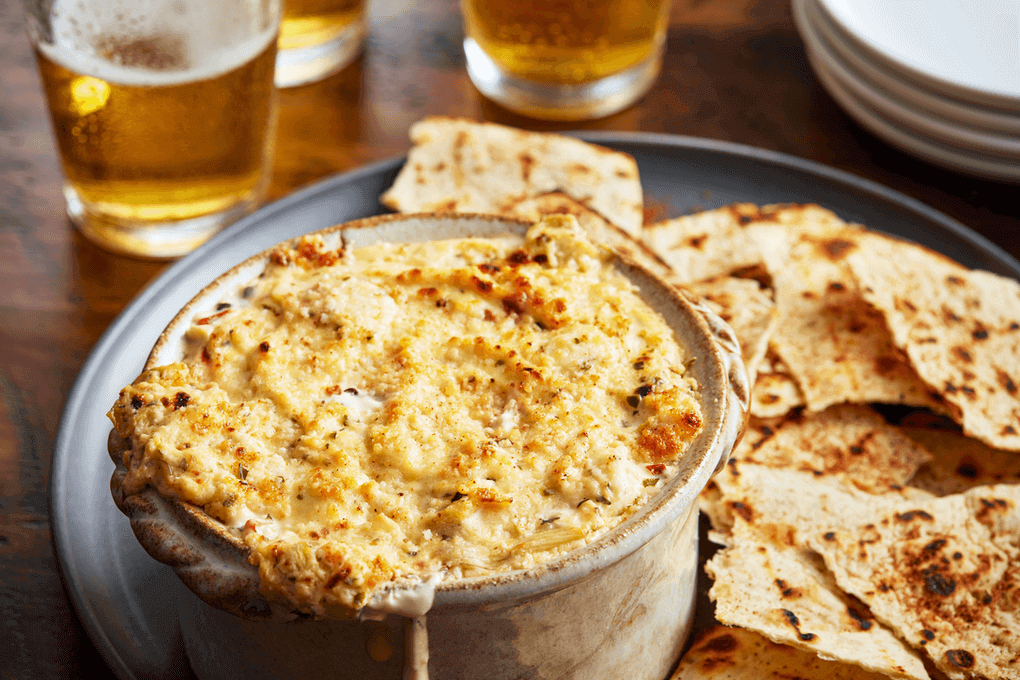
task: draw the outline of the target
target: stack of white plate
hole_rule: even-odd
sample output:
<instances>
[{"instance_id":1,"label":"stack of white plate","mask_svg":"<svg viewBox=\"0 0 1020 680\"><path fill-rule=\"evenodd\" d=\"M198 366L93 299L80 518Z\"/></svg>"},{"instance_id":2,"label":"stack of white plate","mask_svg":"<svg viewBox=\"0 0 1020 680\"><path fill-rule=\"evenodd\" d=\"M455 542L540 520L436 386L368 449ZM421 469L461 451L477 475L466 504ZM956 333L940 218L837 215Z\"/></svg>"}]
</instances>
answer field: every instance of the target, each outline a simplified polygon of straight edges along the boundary
<instances>
[{"instance_id":1,"label":"stack of white plate","mask_svg":"<svg viewBox=\"0 0 1020 680\"><path fill-rule=\"evenodd\" d=\"M794 17L815 73L828 92L861 125L893 145L926 160L957 171L1003 181L1020 181L1020 0L791 0Z\"/></svg>"}]
</instances>

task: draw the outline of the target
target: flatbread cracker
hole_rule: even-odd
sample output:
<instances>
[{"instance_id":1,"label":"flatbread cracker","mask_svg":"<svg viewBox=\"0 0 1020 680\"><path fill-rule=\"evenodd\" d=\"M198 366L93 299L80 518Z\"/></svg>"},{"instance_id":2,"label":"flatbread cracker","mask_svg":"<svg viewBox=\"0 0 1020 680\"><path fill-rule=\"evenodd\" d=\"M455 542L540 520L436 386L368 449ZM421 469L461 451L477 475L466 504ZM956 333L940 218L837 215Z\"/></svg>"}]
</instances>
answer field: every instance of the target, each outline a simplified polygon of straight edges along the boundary
<instances>
[{"instance_id":1,"label":"flatbread cracker","mask_svg":"<svg viewBox=\"0 0 1020 680\"><path fill-rule=\"evenodd\" d=\"M526 198L559 191L581 203L633 236L639 235L643 221L643 196L636 163L630 155L562 135L525 131L492 123L434 115L414 124L410 131L412 145L407 161L390 188L381 197L382 204L401 212L445 212L505 214L509 206Z\"/></svg>"},{"instance_id":2,"label":"flatbread cracker","mask_svg":"<svg viewBox=\"0 0 1020 680\"><path fill-rule=\"evenodd\" d=\"M720 277L689 284L685 287L706 302L707 306L732 328L741 348L742 359L753 384L757 369L766 352L769 338L775 325L776 317L775 305L769 292L762 289L757 281L750 279Z\"/></svg>"},{"instance_id":3,"label":"flatbread cracker","mask_svg":"<svg viewBox=\"0 0 1020 680\"><path fill-rule=\"evenodd\" d=\"M719 551L706 565L706 572L715 580L708 596L715 602L717 619L724 624L744 627L760 633L775 642L814 652L823 658L857 665L870 671L896 678L928 678L921 659L888 629L874 621L867 608L842 592L816 555L787 541L774 541L762 536L788 534L782 525L760 525L753 527L738 520L729 546Z\"/></svg>"},{"instance_id":4,"label":"flatbread cracker","mask_svg":"<svg viewBox=\"0 0 1020 680\"><path fill-rule=\"evenodd\" d=\"M814 653L775 643L757 633L741 628L717 625L705 630L694 642L692 647L684 656L671 680L793 680L882 680L888 676L869 672L857 666L821 659Z\"/></svg>"},{"instance_id":5,"label":"flatbread cracker","mask_svg":"<svg viewBox=\"0 0 1020 680\"><path fill-rule=\"evenodd\" d=\"M902 487L913 477L920 466L932 458L929 452L894 426L890 425L873 409L860 405L837 405L815 414L805 414L778 420L764 420L752 418L744 437L733 453L733 458L745 462L772 467L795 469L819 475L845 475L856 487L871 493L882 493Z\"/></svg>"},{"instance_id":6,"label":"flatbread cracker","mask_svg":"<svg viewBox=\"0 0 1020 680\"><path fill-rule=\"evenodd\" d=\"M680 282L687 283L728 275L738 270L754 267L763 264L763 256L756 242L747 235L744 227L759 216L759 207L751 204L735 204L647 225L642 232L642 237L651 250L674 269Z\"/></svg>"},{"instance_id":7,"label":"flatbread cracker","mask_svg":"<svg viewBox=\"0 0 1020 680\"><path fill-rule=\"evenodd\" d=\"M856 526L812 535L808 543L820 553L841 587L866 602L875 616L898 632L904 640L926 652L939 669L955 680L979 677L994 679L1020 679L1020 485L995 485L939 498L894 512L872 512L867 521Z\"/></svg>"},{"instance_id":8,"label":"flatbread cracker","mask_svg":"<svg viewBox=\"0 0 1020 680\"><path fill-rule=\"evenodd\" d=\"M792 527L798 535L815 533L820 529L859 524L875 508L893 509L934 498L932 494L909 486L879 494L869 493L854 485L845 474L821 474L786 468L773 468L732 459L708 484L699 501L699 507L708 515L715 533L713 540L725 545L731 528L738 517L746 523L782 524Z\"/></svg>"},{"instance_id":9,"label":"flatbread cracker","mask_svg":"<svg viewBox=\"0 0 1020 680\"><path fill-rule=\"evenodd\" d=\"M918 377L893 342L882 315L863 299L845 258L857 250L871 257L864 244L872 234L862 227L838 223L836 217L824 211L795 206L782 210L783 224L790 232L788 254L780 269L772 272L779 318L769 346L786 363L803 394L808 410L819 411L838 403L885 403L932 407L936 405L927 386Z\"/></svg>"},{"instance_id":10,"label":"flatbread cracker","mask_svg":"<svg viewBox=\"0 0 1020 680\"><path fill-rule=\"evenodd\" d=\"M921 467L910 481L910 485L940 496L963 492L978 486L1003 483L1020 484L1020 454L993 449L978 441L960 434L944 430L910 427L904 427L903 432L923 446L932 454L932 460Z\"/></svg>"},{"instance_id":11,"label":"flatbread cracker","mask_svg":"<svg viewBox=\"0 0 1020 680\"><path fill-rule=\"evenodd\" d=\"M848 255L847 263L861 285L863 298L882 313L896 345L903 350L920 377L943 397L952 416L963 425L964 432L996 448L1020 452L1020 282L979 270L967 270L943 256L916 245L884 238L870 244L866 250Z\"/></svg>"},{"instance_id":12,"label":"flatbread cracker","mask_svg":"<svg viewBox=\"0 0 1020 680\"><path fill-rule=\"evenodd\" d=\"M727 466L710 481L708 487L714 494L715 505L701 508L709 515L714 530L724 535L728 533L737 517L748 523L784 524L806 534L811 534L822 528L859 524L874 507L892 509L933 498L932 494L909 486L879 494L872 494L857 487L844 474L817 474L800 470L769 467L731 459Z\"/></svg>"}]
</instances>

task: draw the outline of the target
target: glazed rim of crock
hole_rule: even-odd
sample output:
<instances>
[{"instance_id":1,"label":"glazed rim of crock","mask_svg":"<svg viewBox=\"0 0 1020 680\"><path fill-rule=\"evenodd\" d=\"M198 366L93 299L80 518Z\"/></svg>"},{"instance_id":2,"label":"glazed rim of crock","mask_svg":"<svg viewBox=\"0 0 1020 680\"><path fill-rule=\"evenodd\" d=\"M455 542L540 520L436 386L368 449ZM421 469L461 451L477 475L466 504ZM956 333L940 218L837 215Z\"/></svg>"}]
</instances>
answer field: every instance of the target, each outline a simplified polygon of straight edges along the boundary
<instances>
[{"instance_id":1,"label":"glazed rim of crock","mask_svg":"<svg viewBox=\"0 0 1020 680\"><path fill-rule=\"evenodd\" d=\"M627 256L616 251L614 266L639 288L642 299L665 318L686 353L689 372L698 380L704 427L681 460L678 471L663 488L623 522L589 544L529 568L472 577L443 580L435 586L434 610L500 603L507 605L555 591L619 560L640 547L680 515L691 510L708 479L723 465L745 429L751 390L738 345L731 329L694 296L678 290ZM130 518L133 531L144 549L153 557L171 566L188 588L210 605L249 619L287 620L300 614L261 596L258 569L248 562L248 546L198 507L148 488L137 494L124 496L121 484L126 472L120 457L127 444L111 431L109 449L116 466L110 485L117 506ZM346 247L358 247L380 242L415 242L468 237L523 236L531 222L487 215L443 214L399 214L365 218L313 232ZM264 268L271 248L246 260L213 280L179 311L160 336L146 361L145 370L169 362L180 356L180 340L196 316L211 310L232 291L254 279Z\"/></svg>"}]
</instances>

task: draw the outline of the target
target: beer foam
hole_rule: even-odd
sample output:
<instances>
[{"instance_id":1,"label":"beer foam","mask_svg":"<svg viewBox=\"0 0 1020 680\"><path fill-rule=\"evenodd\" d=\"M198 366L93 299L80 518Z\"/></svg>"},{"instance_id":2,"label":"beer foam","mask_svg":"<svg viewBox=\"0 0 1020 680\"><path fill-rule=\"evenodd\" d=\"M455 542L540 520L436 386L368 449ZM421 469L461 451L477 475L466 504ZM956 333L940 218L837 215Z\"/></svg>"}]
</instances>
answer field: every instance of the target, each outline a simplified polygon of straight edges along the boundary
<instances>
[{"instance_id":1,"label":"beer foam","mask_svg":"<svg viewBox=\"0 0 1020 680\"><path fill-rule=\"evenodd\" d=\"M279 22L279 15L262 16L261 4L252 0L223 3L209 3L205 0L57 0L51 10L53 44L40 44L39 49L51 60L70 70L121 85L146 87L169 86L214 78L238 68L266 49L276 38ZM111 58L112 46L140 46L150 52L161 43L174 45L174 53L147 65L119 63Z\"/></svg>"}]
</instances>

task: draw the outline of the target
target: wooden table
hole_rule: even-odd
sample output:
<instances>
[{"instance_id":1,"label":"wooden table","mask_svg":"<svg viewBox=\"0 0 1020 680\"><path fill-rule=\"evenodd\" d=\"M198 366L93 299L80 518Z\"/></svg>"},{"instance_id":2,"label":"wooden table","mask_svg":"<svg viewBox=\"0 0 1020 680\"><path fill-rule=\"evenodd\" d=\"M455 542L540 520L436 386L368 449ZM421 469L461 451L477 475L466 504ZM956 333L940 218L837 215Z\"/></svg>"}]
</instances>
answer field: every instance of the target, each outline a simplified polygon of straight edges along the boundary
<instances>
[{"instance_id":1,"label":"wooden table","mask_svg":"<svg viewBox=\"0 0 1020 680\"><path fill-rule=\"evenodd\" d=\"M552 125L515 116L482 99L465 76L460 15L456 0L371 0L371 34L364 55L346 70L320 83L283 92L270 200L329 175L407 152L407 127L427 114L449 114L489 120L531 129L586 129L664 132L737 142L814 160L884 184L945 212L1020 258L1020 188L944 171L894 150L855 124L823 90L810 68L786 0L675 0L662 76L652 92L630 110L587 124ZM113 677L86 634L64 590L53 551L48 506L48 484L53 448L65 397L96 340L135 294L166 265L110 255L77 235L64 215L60 170L44 102L17 1L3 0L0 10L0 288L0 679Z\"/></svg>"}]
</instances>

